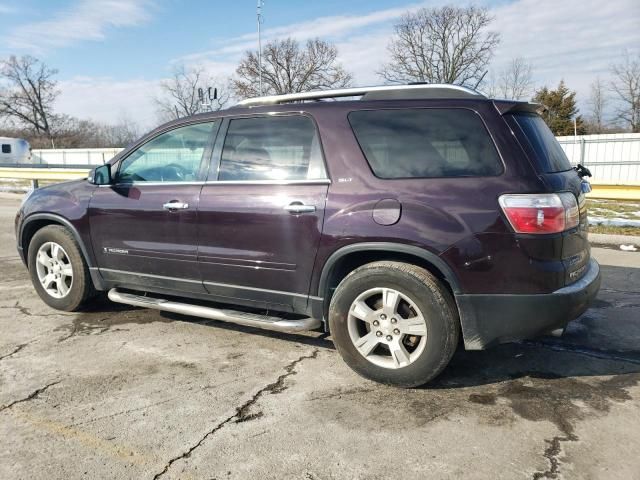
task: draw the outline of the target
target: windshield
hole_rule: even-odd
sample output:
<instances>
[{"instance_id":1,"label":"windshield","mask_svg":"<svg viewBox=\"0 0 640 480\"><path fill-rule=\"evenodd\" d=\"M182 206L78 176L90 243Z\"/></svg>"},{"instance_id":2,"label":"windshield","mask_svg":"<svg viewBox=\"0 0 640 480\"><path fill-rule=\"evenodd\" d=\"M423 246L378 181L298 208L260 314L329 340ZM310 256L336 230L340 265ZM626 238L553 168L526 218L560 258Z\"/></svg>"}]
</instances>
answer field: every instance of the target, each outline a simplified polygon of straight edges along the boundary
<instances>
[{"instance_id":1,"label":"windshield","mask_svg":"<svg viewBox=\"0 0 640 480\"><path fill-rule=\"evenodd\" d=\"M530 144L536 155L535 161L540 172L543 173L550 173L570 170L572 167L564 151L542 118L536 114L524 113L518 113L512 115Z\"/></svg>"}]
</instances>

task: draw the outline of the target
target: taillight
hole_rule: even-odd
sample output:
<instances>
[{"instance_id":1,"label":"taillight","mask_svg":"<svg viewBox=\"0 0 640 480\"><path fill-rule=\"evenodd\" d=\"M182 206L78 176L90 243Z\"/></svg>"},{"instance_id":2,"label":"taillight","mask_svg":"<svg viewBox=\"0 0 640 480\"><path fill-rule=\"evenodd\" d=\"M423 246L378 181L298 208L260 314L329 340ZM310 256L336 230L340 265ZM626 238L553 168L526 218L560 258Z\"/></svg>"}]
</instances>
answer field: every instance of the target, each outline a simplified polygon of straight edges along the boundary
<instances>
[{"instance_id":1,"label":"taillight","mask_svg":"<svg viewBox=\"0 0 640 480\"><path fill-rule=\"evenodd\" d=\"M500 196L499 203L514 230L518 233L536 234L557 233L576 227L579 223L579 211L576 199L572 193L564 192L565 193L542 194L507 194Z\"/></svg>"}]
</instances>

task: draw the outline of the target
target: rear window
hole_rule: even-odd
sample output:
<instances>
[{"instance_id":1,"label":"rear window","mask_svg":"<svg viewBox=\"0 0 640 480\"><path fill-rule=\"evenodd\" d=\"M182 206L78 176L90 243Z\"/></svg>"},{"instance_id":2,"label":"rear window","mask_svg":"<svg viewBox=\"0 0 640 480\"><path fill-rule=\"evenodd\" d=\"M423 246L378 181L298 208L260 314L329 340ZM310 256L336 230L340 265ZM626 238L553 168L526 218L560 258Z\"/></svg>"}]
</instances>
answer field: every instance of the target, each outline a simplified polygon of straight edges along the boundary
<instances>
[{"instance_id":1,"label":"rear window","mask_svg":"<svg viewBox=\"0 0 640 480\"><path fill-rule=\"evenodd\" d=\"M493 143L483 123L477 114L467 109L397 109L393 110L367 110L351 112L348 118L355 135L372 170L376 176L384 179L489 176L499 175L502 171L502 163Z\"/></svg>"},{"instance_id":2,"label":"rear window","mask_svg":"<svg viewBox=\"0 0 640 480\"><path fill-rule=\"evenodd\" d=\"M541 117L535 114L528 114L521 113L512 115L519 126L534 151L536 156L535 160L541 173L550 173L570 170L572 167L564 151L549 128Z\"/></svg>"}]
</instances>

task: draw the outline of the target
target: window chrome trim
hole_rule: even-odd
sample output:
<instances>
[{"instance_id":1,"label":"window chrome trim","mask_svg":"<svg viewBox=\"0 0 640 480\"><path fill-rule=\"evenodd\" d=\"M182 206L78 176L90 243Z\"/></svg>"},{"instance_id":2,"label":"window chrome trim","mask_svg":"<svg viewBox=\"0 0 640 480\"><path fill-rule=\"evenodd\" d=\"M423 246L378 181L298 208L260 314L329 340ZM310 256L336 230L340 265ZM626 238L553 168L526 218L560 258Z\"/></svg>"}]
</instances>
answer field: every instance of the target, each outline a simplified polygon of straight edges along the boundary
<instances>
[{"instance_id":1,"label":"window chrome trim","mask_svg":"<svg viewBox=\"0 0 640 480\"><path fill-rule=\"evenodd\" d=\"M214 184L229 185L306 185L327 185L331 184L331 179L312 179L304 180L227 180L219 181L215 180L204 182L208 185Z\"/></svg>"},{"instance_id":2,"label":"window chrome trim","mask_svg":"<svg viewBox=\"0 0 640 480\"><path fill-rule=\"evenodd\" d=\"M130 187L134 186L138 187L143 186L178 186L182 185L197 186L217 184L226 185L330 185L332 182L328 179L290 180L253 180L249 181L237 180L219 181L215 180L194 182L146 182L142 181L126 183L122 183L102 185L95 185L100 188L109 187Z\"/></svg>"},{"instance_id":3,"label":"window chrome trim","mask_svg":"<svg viewBox=\"0 0 640 480\"><path fill-rule=\"evenodd\" d=\"M110 188L118 187L145 186L145 185L152 186L172 185L173 186L185 185L196 186L203 185L207 182L202 181L192 182L176 182L178 181L164 182L152 181L148 182L142 181L138 181L134 182L127 182L111 184L101 185L97 185L97 187L112 187Z\"/></svg>"}]
</instances>

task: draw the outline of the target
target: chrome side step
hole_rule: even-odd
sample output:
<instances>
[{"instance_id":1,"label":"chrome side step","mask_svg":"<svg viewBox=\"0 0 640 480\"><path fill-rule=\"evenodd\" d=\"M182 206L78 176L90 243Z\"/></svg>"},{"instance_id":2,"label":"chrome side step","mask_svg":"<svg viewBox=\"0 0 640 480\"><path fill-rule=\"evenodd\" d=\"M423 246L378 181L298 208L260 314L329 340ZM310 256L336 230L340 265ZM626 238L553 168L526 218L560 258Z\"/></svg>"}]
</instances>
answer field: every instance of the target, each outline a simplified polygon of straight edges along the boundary
<instances>
[{"instance_id":1,"label":"chrome side step","mask_svg":"<svg viewBox=\"0 0 640 480\"><path fill-rule=\"evenodd\" d=\"M141 307L154 309L233 323L247 326L283 332L296 332L316 329L321 326L321 321L314 318L306 318L295 320L284 319L279 317L262 315L226 309L220 309L178 302L128 293L121 292L114 288L108 292L108 298L115 302Z\"/></svg>"}]
</instances>

